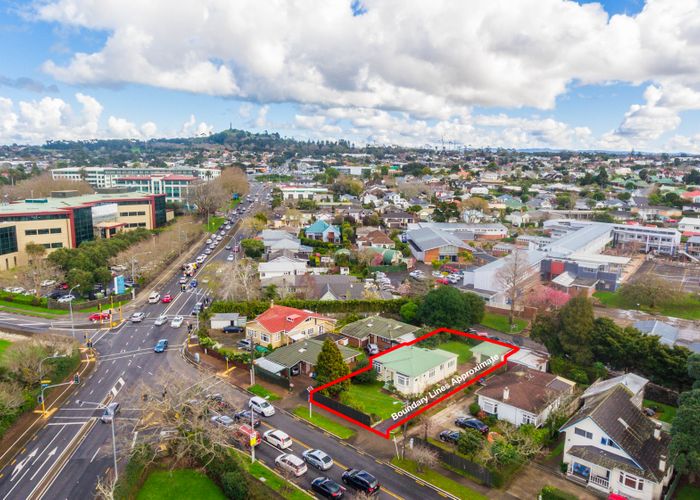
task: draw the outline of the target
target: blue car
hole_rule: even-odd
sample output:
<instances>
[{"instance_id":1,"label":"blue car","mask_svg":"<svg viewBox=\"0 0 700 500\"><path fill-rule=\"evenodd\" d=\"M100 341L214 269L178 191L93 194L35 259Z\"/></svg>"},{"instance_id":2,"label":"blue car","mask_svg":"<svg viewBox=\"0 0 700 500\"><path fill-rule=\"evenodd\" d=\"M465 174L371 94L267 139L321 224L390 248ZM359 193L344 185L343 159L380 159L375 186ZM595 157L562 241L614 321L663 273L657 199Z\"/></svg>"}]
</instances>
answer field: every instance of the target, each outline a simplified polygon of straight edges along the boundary
<instances>
[{"instance_id":1,"label":"blue car","mask_svg":"<svg viewBox=\"0 0 700 500\"><path fill-rule=\"evenodd\" d=\"M154 352L158 353L162 353L163 352L167 349L168 345L168 340L166 339L160 339L157 343L154 348Z\"/></svg>"},{"instance_id":2,"label":"blue car","mask_svg":"<svg viewBox=\"0 0 700 500\"><path fill-rule=\"evenodd\" d=\"M192 279L190 282L191 289L192 288L196 288L198 285L198 283L196 279Z\"/></svg>"}]
</instances>

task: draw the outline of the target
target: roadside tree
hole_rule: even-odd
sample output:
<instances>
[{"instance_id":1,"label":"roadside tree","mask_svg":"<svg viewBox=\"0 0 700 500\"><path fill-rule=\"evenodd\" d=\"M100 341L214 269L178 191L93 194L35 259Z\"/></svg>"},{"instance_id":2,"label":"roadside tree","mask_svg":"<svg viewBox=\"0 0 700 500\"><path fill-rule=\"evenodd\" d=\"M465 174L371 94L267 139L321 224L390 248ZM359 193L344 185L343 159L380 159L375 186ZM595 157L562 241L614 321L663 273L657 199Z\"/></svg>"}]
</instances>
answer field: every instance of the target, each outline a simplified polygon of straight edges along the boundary
<instances>
[{"instance_id":1,"label":"roadside tree","mask_svg":"<svg viewBox=\"0 0 700 500\"><path fill-rule=\"evenodd\" d=\"M514 322L516 311L520 305L522 300L525 296L525 292L530 276L529 270L530 266L528 261L526 251L517 249L507 257L504 265L496 272L496 280L504 289L508 300L510 304L509 315L509 324L512 326Z\"/></svg>"},{"instance_id":2,"label":"roadside tree","mask_svg":"<svg viewBox=\"0 0 700 500\"><path fill-rule=\"evenodd\" d=\"M344 361L341 353L336 343L327 338L324 343L317 359L316 370L316 379L319 385L323 385L327 383L338 379L350 373L349 368ZM350 380L346 379L327 388L322 391L327 395L335 398L350 387Z\"/></svg>"}]
</instances>

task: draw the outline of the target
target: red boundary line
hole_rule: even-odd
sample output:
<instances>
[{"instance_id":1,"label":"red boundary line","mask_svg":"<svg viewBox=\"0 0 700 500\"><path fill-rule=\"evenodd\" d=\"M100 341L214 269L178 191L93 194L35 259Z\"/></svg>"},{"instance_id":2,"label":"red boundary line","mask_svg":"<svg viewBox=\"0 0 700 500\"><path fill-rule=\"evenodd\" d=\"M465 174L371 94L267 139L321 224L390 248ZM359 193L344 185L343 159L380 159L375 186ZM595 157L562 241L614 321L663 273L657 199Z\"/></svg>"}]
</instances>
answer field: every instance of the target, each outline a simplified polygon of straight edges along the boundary
<instances>
[{"instance_id":1,"label":"red boundary line","mask_svg":"<svg viewBox=\"0 0 700 500\"><path fill-rule=\"evenodd\" d=\"M321 386L311 390L309 394L309 399L311 403L350 422L374 433L386 439L390 439L390 435L391 431L416 416L477 381L477 380L503 366L507 363L507 358L519 351L519 347L492 339L474 334L459 331L446 328L439 328L409 342L402 343L378 354L374 355L369 358L369 364L365 367ZM431 336L442 332L446 332L488 342L510 348L511 350L503 356L503 360L499 363L480 373L478 375L456 387L446 394L434 400L395 423L387 429L385 434L325 405L313 399L313 394L344 380L351 378L356 375L365 371L372 369L373 360L401 347L409 346L426 339Z\"/></svg>"}]
</instances>

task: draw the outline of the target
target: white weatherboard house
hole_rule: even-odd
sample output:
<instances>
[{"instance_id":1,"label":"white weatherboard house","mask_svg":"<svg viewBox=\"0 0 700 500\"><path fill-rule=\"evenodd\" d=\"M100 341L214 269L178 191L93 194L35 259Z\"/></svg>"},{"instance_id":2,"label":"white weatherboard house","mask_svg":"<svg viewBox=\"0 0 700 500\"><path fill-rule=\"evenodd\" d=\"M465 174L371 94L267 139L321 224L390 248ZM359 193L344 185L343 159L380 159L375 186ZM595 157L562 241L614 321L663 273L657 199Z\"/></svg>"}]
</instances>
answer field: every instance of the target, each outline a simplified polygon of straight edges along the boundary
<instances>
[{"instance_id":1,"label":"white weatherboard house","mask_svg":"<svg viewBox=\"0 0 700 500\"><path fill-rule=\"evenodd\" d=\"M293 276L306 274L308 270L307 267L307 261L299 259L295 259L284 256L281 256L271 261L260 263L258 269L261 280L286 276Z\"/></svg>"},{"instance_id":2,"label":"white weatherboard house","mask_svg":"<svg viewBox=\"0 0 700 500\"><path fill-rule=\"evenodd\" d=\"M659 424L646 417L631 399L634 395L625 385L619 383L610 389L585 399L582 407L559 431L565 433L564 461L568 466L567 472L568 476L606 494L615 494L625 498L639 500L655 500L664 498L664 489L669 484L673 471L668 452L670 437Z\"/></svg>"},{"instance_id":3,"label":"white weatherboard house","mask_svg":"<svg viewBox=\"0 0 700 500\"><path fill-rule=\"evenodd\" d=\"M392 383L397 391L405 395L416 395L421 394L431 387L454 373L457 368L457 354L438 349L431 350L413 346L404 346L382 355L373 360L373 367L378 373L379 380Z\"/></svg>"}]
</instances>

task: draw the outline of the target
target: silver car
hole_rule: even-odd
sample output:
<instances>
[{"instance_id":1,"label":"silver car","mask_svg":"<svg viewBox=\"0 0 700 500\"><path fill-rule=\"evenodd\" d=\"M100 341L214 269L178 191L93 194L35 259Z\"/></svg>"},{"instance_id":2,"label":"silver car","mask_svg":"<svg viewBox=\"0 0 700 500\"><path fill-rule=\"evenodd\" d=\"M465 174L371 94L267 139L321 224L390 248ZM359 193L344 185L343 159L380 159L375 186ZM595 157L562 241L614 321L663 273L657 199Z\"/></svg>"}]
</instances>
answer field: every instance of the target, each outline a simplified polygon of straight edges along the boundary
<instances>
[{"instance_id":1,"label":"silver car","mask_svg":"<svg viewBox=\"0 0 700 500\"><path fill-rule=\"evenodd\" d=\"M319 449L313 449L302 452L302 456L307 463L320 470L328 470L333 467L334 463L332 458L327 454L323 451Z\"/></svg>"}]
</instances>

